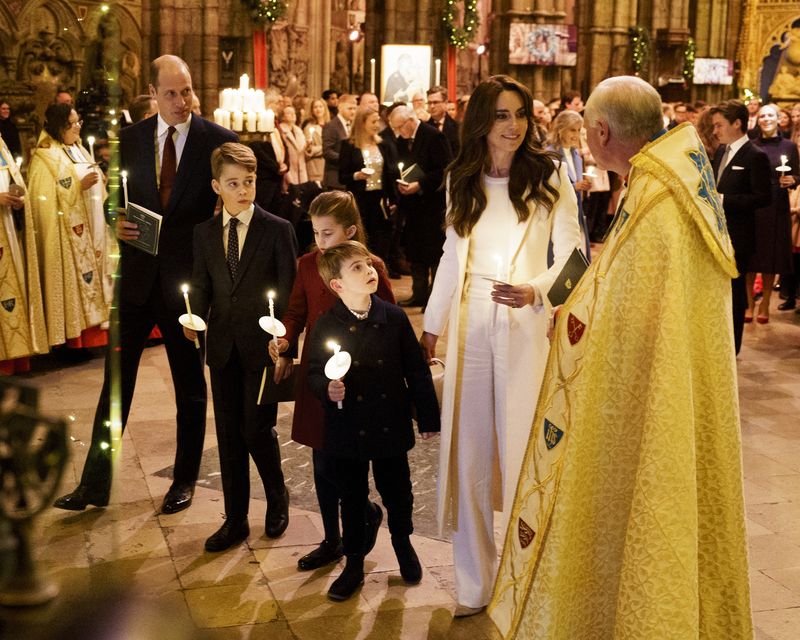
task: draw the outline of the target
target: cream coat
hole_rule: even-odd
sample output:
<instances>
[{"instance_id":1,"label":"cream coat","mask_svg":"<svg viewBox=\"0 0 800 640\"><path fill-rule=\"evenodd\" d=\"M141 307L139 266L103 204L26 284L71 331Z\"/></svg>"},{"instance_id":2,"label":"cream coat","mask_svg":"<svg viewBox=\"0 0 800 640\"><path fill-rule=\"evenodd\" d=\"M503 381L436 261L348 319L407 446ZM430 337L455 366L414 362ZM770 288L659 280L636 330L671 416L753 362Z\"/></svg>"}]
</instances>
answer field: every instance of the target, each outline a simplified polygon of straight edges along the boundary
<instances>
[{"instance_id":1,"label":"cream coat","mask_svg":"<svg viewBox=\"0 0 800 640\"><path fill-rule=\"evenodd\" d=\"M549 182L559 190L559 197L549 216L544 208L538 207L527 220L515 227L509 280L513 284L532 284L542 296L544 304L517 309L500 305L498 312L508 314L508 384L506 392L507 421L506 472L513 479L503 484L514 487L530 431L549 347L546 336L551 308L545 295L571 253L581 243L575 192L568 178L566 166L562 164L559 170L552 174ZM439 495L437 516L440 532L444 533L456 520L457 494L451 460L454 451L456 390L460 368L456 353L461 320L460 305L465 281L470 238L460 238L452 227L448 227L442 256L424 318L424 330L439 337L447 329L447 361L442 402L442 423L438 485ZM552 234L555 264L547 270L547 248ZM502 488L495 486L495 496L502 495ZM502 500L497 500L496 509L502 509ZM489 397L477 401L489 401Z\"/></svg>"}]
</instances>

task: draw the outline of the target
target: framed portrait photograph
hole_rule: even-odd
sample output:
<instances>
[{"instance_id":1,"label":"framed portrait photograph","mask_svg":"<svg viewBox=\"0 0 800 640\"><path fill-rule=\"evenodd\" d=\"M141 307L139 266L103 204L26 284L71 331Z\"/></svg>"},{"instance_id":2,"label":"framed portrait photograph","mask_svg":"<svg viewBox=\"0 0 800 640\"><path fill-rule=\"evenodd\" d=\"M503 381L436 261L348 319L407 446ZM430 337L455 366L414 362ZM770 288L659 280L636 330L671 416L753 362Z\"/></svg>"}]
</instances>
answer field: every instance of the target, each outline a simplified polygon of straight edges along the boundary
<instances>
[{"instance_id":1,"label":"framed portrait photograph","mask_svg":"<svg viewBox=\"0 0 800 640\"><path fill-rule=\"evenodd\" d=\"M386 104L390 104L394 102L410 102L414 94L420 92L425 93L431 85L432 46L428 45L383 45L381 49L381 101Z\"/></svg>"}]
</instances>

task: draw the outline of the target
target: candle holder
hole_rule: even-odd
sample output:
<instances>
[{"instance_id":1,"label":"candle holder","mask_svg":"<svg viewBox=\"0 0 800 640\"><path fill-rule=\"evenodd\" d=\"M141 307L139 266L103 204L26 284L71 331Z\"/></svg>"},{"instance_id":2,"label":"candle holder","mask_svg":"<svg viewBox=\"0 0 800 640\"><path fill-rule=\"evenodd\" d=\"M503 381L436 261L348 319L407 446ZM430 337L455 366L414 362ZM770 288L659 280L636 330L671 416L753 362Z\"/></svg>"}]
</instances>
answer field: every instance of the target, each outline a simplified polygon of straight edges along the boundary
<instances>
[{"instance_id":1,"label":"candle holder","mask_svg":"<svg viewBox=\"0 0 800 640\"><path fill-rule=\"evenodd\" d=\"M326 346L334 351L333 355L326 363L324 370L326 377L331 380L339 380L344 377L349 370L352 362L352 358L348 352L342 351L340 345L330 340ZM337 401L337 408L341 410L343 406L341 401Z\"/></svg>"}]
</instances>

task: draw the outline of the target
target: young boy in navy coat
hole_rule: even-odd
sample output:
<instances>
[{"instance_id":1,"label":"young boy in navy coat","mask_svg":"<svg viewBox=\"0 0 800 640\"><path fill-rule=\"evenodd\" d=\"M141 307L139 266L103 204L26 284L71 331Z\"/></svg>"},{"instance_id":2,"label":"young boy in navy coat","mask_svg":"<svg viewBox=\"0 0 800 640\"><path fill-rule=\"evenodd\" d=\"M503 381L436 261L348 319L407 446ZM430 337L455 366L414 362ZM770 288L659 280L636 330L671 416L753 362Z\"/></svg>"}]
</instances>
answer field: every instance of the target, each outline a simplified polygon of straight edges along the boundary
<instances>
[{"instance_id":1,"label":"young boy in navy coat","mask_svg":"<svg viewBox=\"0 0 800 640\"><path fill-rule=\"evenodd\" d=\"M368 477L370 462L376 487L388 512L388 522L402 577L409 585L421 581L422 569L409 537L413 530L412 516L413 498L407 452L416 444L412 423L412 404L416 409L419 430L424 440L440 430L439 408L429 368L423 357L411 324L402 309L375 296L379 278L366 248L358 242L348 241L329 249L320 257L318 267L323 280L339 298L335 306L318 320L311 335L309 386L325 407L325 430L323 447L334 459L333 474L340 488L344 551L347 561L344 571L331 585L328 594L332 600L344 600L352 596L364 580L364 524L369 492ZM327 347L328 341L334 341L352 357L351 367L341 380L328 380L324 372L325 365L332 353Z\"/></svg>"},{"instance_id":2,"label":"young boy in navy coat","mask_svg":"<svg viewBox=\"0 0 800 640\"><path fill-rule=\"evenodd\" d=\"M220 551L242 542L249 534L248 516L249 494L249 455L253 458L264 485L268 503L265 526L266 536L273 538L281 536L288 525L288 493L285 487L276 432L277 404L257 405L263 367L268 361L268 336L259 328L258 319L267 313L267 291L275 290L276 316L282 315L289 298L296 271L297 242L291 224L255 206L256 157L248 147L237 143L224 143L211 154L212 186L223 202L222 214L195 226L193 242L194 258L191 295L192 311L208 320L206 360L210 371L226 518L221 528L205 542L206 551ZM196 333L184 328L187 339L195 339Z\"/></svg>"}]
</instances>

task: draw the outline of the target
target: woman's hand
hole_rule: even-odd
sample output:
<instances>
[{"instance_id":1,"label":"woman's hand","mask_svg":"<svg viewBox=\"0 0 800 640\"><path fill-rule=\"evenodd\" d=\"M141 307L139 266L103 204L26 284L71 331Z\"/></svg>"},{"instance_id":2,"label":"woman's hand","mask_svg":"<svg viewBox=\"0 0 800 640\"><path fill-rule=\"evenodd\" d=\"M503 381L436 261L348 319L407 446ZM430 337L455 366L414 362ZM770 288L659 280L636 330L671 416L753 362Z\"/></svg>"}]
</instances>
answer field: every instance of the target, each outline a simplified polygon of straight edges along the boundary
<instances>
[{"instance_id":1,"label":"woman's hand","mask_svg":"<svg viewBox=\"0 0 800 640\"><path fill-rule=\"evenodd\" d=\"M101 179L97 171L92 170L83 177L80 181L81 190L85 191L89 189L97 183Z\"/></svg>"},{"instance_id":2,"label":"woman's hand","mask_svg":"<svg viewBox=\"0 0 800 640\"><path fill-rule=\"evenodd\" d=\"M424 358L429 365L434 357L435 359L435 351L438 338L436 335L423 331L420 341L420 345L422 350Z\"/></svg>"},{"instance_id":3,"label":"woman's hand","mask_svg":"<svg viewBox=\"0 0 800 640\"><path fill-rule=\"evenodd\" d=\"M353 176L354 180L366 180L368 176L367 175L367 174L360 170L356 172L355 172Z\"/></svg>"},{"instance_id":4,"label":"woman's hand","mask_svg":"<svg viewBox=\"0 0 800 640\"><path fill-rule=\"evenodd\" d=\"M575 189L579 191L590 191L592 184L590 179L585 178L581 180L575 182Z\"/></svg>"},{"instance_id":5,"label":"woman's hand","mask_svg":"<svg viewBox=\"0 0 800 640\"><path fill-rule=\"evenodd\" d=\"M184 335L187 339L191 341L195 341L196 340L198 335L196 331L188 328L186 327L182 327Z\"/></svg>"},{"instance_id":6,"label":"woman's hand","mask_svg":"<svg viewBox=\"0 0 800 640\"><path fill-rule=\"evenodd\" d=\"M284 338L277 338L277 347L276 344L276 340L270 340L268 348L269 354L273 361L273 363L277 363L277 361L281 353L283 353L288 350L289 345L288 341Z\"/></svg>"},{"instance_id":7,"label":"woman's hand","mask_svg":"<svg viewBox=\"0 0 800 640\"><path fill-rule=\"evenodd\" d=\"M501 304L514 308L520 308L535 303L536 299L536 294L533 286L529 284L515 285L495 283L492 292L492 300L497 303Z\"/></svg>"},{"instance_id":8,"label":"woman's hand","mask_svg":"<svg viewBox=\"0 0 800 640\"><path fill-rule=\"evenodd\" d=\"M281 380L286 379L291 375L294 366L291 358L285 357L281 357L276 360L275 366L274 381L277 385Z\"/></svg>"},{"instance_id":9,"label":"woman's hand","mask_svg":"<svg viewBox=\"0 0 800 640\"><path fill-rule=\"evenodd\" d=\"M788 175L782 175L779 180L779 186L783 188L793 188L796 182L794 176Z\"/></svg>"}]
</instances>

